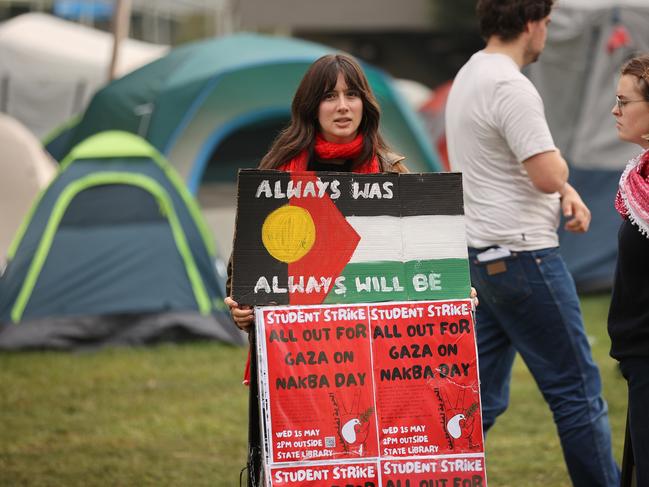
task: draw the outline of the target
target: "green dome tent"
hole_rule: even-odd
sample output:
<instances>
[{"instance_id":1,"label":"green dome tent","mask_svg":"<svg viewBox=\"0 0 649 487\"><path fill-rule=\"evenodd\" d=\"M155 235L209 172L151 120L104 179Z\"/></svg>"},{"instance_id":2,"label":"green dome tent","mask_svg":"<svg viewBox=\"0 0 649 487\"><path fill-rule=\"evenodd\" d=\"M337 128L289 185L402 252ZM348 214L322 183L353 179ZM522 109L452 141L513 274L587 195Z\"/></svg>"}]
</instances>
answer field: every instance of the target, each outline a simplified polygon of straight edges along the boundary
<instances>
[{"instance_id":1,"label":"green dome tent","mask_svg":"<svg viewBox=\"0 0 649 487\"><path fill-rule=\"evenodd\" d=\"M290 105L299 81L310 64L320 56L333 52L331 48L300 40L252 34L237 34L232 36L191 43L172 50L167 55L108 85L97 93L80 121L70 134L71 142L54 157L61 158L66 149L93 134L103 130L125 130L142 136L166 156L182 176L192 193L196 193L203 180L234 181L239 167L255 167L279 129L287 124L290 116ZM363 66L382 109L382 133L397 152L407 155L410 170L422 172L440 169L436 156L417 117L396 92L389 77L374 67Z\"/></svg>"},{"instance_id":2,"label":"green dome tent","mask_svg":"<svg viewBox=\"0 0 649 487\"><path fill-rule=\"evenodd\" d=\"M170 340L214 339L242 344L242 338L223 310L223 291L219 286L213 263L213 245L196 204L175 171L151 145L139 137L125 132L112 131L94 135L75 147L61 164L60 173L40 195L9 249L7 266L0 278L0 349L97 347L106 344L139 344Z\"/></svg>"}]
</instances>

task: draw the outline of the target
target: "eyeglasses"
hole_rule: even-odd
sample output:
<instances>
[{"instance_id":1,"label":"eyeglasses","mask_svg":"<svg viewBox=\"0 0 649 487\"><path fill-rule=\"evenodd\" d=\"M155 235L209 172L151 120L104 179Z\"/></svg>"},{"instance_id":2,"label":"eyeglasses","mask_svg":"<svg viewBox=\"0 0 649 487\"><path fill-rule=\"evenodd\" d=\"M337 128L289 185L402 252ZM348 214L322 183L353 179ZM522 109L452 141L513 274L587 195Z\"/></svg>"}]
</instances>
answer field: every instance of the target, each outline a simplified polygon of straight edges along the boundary
<instances>
[{"instance_id":1,"label":"eyeglasses","mask_svg":"<svg viewBox=\"0 0 649 487\"><path fill-rule=\"evenodd\" d=\"M628 103L639 102L649 102L649 100L630 100L622 99L618 96L616 96L615 99L617 109L621 114L623 110L623 109Z\"/></svg>"}]
</instances>

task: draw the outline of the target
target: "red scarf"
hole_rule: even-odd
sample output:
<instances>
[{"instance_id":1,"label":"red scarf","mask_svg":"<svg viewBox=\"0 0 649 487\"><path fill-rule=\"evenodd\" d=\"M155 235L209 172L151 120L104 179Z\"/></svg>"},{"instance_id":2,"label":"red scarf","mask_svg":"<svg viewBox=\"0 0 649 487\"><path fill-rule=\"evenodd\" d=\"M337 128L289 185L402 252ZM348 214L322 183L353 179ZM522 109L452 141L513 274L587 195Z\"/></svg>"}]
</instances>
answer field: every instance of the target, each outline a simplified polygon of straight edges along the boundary
<instances>
[{"instance_id":1,"label":"red scarf","mask_svg":"<svg viewBox=\"0 0 649 487\"><path fill-rule=\"evenodd\" d=\"M615 201L615 207L622 217L629 220L638 227L641 232L649 239L649 148L636 157L630 160L621 176L617 195Z\"/></svg>"},{"instance_id":2,"label":"red scarf","mask_svg":"<svg viewBox=\"0 0 649 487\"><path fill-rule=\"evenodd\" d=\"M317 134L314 147L315 153L319 160L338 159L354 159L358 157L363 149L363 136L359 134L350 142L340 144L326 141L320 134ZM290 172L308 171L308 152L305 150L288 162L278 167L279 170ZM378 159L375 154L371 159L354 168L352 172L357 173L376 173L380 172Z\"/></svg>"}]
</instances>

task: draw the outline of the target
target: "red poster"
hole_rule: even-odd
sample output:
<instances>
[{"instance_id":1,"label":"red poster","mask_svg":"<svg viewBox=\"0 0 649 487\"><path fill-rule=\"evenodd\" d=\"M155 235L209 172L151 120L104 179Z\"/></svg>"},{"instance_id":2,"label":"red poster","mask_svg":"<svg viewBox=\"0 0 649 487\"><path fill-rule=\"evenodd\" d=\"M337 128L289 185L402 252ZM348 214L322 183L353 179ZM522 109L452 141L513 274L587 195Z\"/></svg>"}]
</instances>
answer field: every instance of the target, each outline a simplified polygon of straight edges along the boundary
<instances>
[{"instance_id":1,"label":"red poster","mask_svg":"<svg viewBox=\"0 0 649 487\"><path fill-rule=\"evenodd\" d=\"M375 305L370 308L370 319L372 331L375 381L381 456L409 457L410 456L483 452L478 376L474 334L470 303L462 301Z\"/></svg>"},{"instance_id":2,"label":"red poster","mask_svg":"<svg viewBox=\"0 0 649 487\"><path fill-rule=\"evenodd\" d=\"M334 465L314 465L291 467L279 467L271 470L272 486L284 487L379 487L379 467L377 463L372 463L350 463Z\"/></svg>"},{"instance_id":3,"label":"red poster","mask_svg":"<svg viewBox=\"0 0 649 487\"><path fill-rule=\"evenodd\" d=\"M470 300L257 308L258 349L266 466L269 486L306 486L315 485L419 487L486 486L475 337ZM350 474L349 478L336 478L342 471ZM340 484L322 481L351 480Z\"/></svg>"},{"instance_id":4,"label":"red poster","mask_svg":"<svg viewBox=\"0 0 649 487\"><path fill-rule=\"evenodd\" d=\"M267 384L270 402L270 422L272 426L271 457L273 462L290 462L310 460L374 457L378 456L378 445L371 360L370 333L366 306L324 306L320 307L304 307L276 308L263 311L267 360L269 365Z\"/></svg>"}]
</instances>

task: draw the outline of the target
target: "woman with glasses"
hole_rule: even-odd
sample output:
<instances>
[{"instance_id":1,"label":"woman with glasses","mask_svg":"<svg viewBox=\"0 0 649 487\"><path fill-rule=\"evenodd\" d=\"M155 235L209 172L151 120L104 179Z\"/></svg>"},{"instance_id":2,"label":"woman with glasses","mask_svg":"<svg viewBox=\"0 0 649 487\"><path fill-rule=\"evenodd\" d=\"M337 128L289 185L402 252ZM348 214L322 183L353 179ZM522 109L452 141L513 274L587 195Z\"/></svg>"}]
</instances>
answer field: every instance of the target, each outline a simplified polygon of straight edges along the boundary
<instances>
[{"instance_id":1,"label":"woman with glasses","mask_svg":"<svg viewBox=\"0 0 649 487\"><path fill-rule=\"evenodd\" d=\"M649 485L649 401L649 54L632 58L623 66L617 87L616 102L611 112L615 116L618 135L621 140L639 145L643 151L629 162L621 177L615 205L623 219L618 236L618 256L614 287L608 319L608 330L612 341L611 356L620 361L621 370L628 384L628 421L638 485Z\"/></svg>"}]
</instances>

